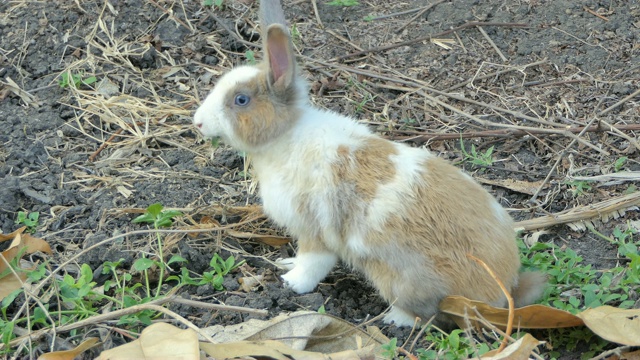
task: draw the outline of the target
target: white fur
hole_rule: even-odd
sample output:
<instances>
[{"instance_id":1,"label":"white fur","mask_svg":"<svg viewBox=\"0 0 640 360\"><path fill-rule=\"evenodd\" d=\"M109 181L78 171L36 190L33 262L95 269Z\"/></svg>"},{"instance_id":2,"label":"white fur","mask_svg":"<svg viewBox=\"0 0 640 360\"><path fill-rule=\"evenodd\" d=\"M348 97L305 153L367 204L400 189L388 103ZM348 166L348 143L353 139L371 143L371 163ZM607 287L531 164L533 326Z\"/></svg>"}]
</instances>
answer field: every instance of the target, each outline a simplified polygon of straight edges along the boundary
<instances>
[{"instance_id":1,"label":"white fur","mask_svg":"<svg viewBox=\"0 0 640 360\"><path fill-rule=\"evenodd\" d=\"M496 218L502 223L511 223L512 221L511 217L509 215L505 209L499 204L497 200L493 199L491 199L491 205L494 211Z\"/></svg>"},{"instance_id":2,"label":"white fur","mask_svg":"<svg viewBox=\"0 0 640 360\"><path fill-rule=\"evenodd\" d=\"M404 326L412 326L416 324L416 318L410 314L399 308L395 306L392 306L389 312L384 316L383 321L388 324L392 323L399 327Z\"/></svg>"},{"instance_id":3,"label":"white fur","mask_svg":"<svg viewBox=\"0 0 640 360\"><path fill-rule=\"evenodd\" d=\"M289 260L294 265L292 269L282 276L287 286L298 293L306 293L312 291L322 279L324 279L335 265L338 259L336 255L332 253L326 252L318 253L311 252L307 253L299 254L295 258L282 261L285 263Z\"/></svg>"}]
</instances>

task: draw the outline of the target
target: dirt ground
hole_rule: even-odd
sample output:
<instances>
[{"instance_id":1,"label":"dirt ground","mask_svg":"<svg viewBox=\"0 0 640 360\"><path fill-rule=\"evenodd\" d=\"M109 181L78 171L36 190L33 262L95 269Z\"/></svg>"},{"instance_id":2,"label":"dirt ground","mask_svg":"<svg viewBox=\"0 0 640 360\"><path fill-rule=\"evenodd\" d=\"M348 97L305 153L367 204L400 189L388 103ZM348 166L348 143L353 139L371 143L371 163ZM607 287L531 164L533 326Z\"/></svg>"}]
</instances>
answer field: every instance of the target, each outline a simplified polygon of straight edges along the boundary
<instances>
[{"instance_id":1,"label":"dirt ground","mask_svg":"<svg viewBox=\"0 0 640 360\"><path fill-rule=\"evenodd\" d=\"M482 183L508 208L515 219L524 220L624 195L631 183L625 180L589 182L591 188L575 195L575 178L610 174L618 158L628 157L623 170L639 171L637 133L640 129L640 96L628 97L640 87L640 2L636 0L605 0L440 1L414 19L418 13L384 16L426 6L424 1L361 1L358 6L344 7L317 1L317 13L311 1L284 1L285 12L294 29L294 39L304 74L311 84L313 103L356 117L386 137L425 147L462 167ZM215 149L190 125L193 113L224 70L260 57L256 15L257 4L250 0L226 0L211 13L197 0L121 0L40 2L21 0L0 2L0 228L4 234L15 230L18 210L41 213L36 235L50 243L55 253L49 260L52 268L99 241L145 227L130 221L149 205L158 202L186 213L173 227L192 229L212 220L224 225L247 220L252 214L237 210L259 203L255 183L247 172L242 155L223 145ZM170 234L165 237L165 254L180 254L195 273L205 271L214 252L247 260L241 271L227 277L224 292L208 286L181 288L180 295L207 301L269 310L270 315L302 308L316 310L324 305L326 312L358 324L384 311L387 305L359 275L339 266L312 294L298 295L283 287L273 260L294 254L294 244L275 247L218 231L196 235ZM103 262L123 259L127 268L143 253L155 254L153 236L127 236L80 256L73 264L89 263L99 284ZM607 268L617 250L595 235L558 225L540 239L572 248L597 268ZM174 306L174 310L200 326L238 323L253 316ZM466 148L484 152L493 146L493 165L478 167L464 161L460 133ZM247 233L278 234L273 225L260 219L239 225L236 230ZM242 291L235 278L252 274L265 276L262 285L249 292ZM634 210L617 219L597 224L599 231L608 234L614 226L639 218ZM377 323L388 336L406 340L409 331ZM72 74L91 84L60 86L62 73ZM517 180L530 187L509 186L504 180ZM387 50L376 48L422 38ZM38 351L50 351L50 343L42 341ZM77 274L79 266L68 266L67 273ZM346 57L367 48L375 51Z\"/></svg>"}]
</instances>

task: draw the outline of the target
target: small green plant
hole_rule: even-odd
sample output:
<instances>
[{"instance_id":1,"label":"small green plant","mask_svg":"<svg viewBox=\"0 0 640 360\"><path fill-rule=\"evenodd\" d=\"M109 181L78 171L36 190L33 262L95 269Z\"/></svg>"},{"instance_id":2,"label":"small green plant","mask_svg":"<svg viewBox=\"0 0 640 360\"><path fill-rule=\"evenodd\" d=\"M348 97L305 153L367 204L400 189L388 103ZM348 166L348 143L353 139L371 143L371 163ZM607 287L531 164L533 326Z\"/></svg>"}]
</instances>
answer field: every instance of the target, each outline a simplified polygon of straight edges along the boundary
<instances>
[{"instance_id":1,"label":"small green plant","mask_svg":"<svg viewBox=\"0 0 640 360\"><path fill-rule=\"evenodd\" d=\"M570 186L571 188L571 192L573 197L576 197L580 195L584 195L587 191L591 190L592 188L586 180L573 180L571 181L566 181L564 182L565 184Z\"/></svg>"},{"instance_id":2,"label":"small green plant","mask_svg":"<svg viewBox=\"0 0 640 360\"><path fill-rule=\"evenodd\" d=\"M484 343L479 343L467 337L463 330L455 329L448 334L441 331L427 333L425 339L431 343L430 349L422 349L418 350L418 358L422 360L441 359L445 359L449 360L460 359L471 357L475 358L491 350L490 346ZM496 348L500 343L496 341L491 347Z\"/></svg>"},{"instance_id":3,"label":"small green plant","mask_svg":"<svg viewBox=\"0 0 640 360\"><path fill-rule=\"evenodd\" d=\"M256 63L255 54L252 50L247 50L245 53L245 57L247 60L248 64L253 65L257 64Z\"/></svg>"},{"instance_id":4,"label":"small green plant","mask_svg":"<svg viewBox=\"0 0 640 360\"><path fill-rule=\"evenodd\" d=\"M381 345L382 350L381 352L381 356L387 359L395 359L397 352L397 338L392 338L389 343Z\"/></svg>"},{"instance_id":5,"label":"small green plant","mask_svg":"<svg viewBox=\"0 0 640 360\"><path fill-rule=\"evenodd\" d=\"M86 85L90 85L96 82L97 78L94 76L83 78L83 76L79 74L73 74L68 71L61 74L61 77L58 83L61 88L66 88L72 86L76 88L80 87L82 84Z\"/></svg>"},{"instance_id":6,"label":"small green plant","mask_svg":"<svg viewBox=\"0 0 640 360\"><path fill-rule=\"evenodd\" d=\"M373 21L375 18L376 17L372 15L368 15L363 18L364 21L369 22Z\"/></svg>"},{"instance_id":7,"label":"small green plant","mask_svg":"<svg viewBox=\"0 0 640 360\"><path fill-rule=\"evenodd\" d=\"M464 144L461 137L460 144L461 150L464 156L464 161L467 161L474 165L483 166L491 166L494 162L492 154L494 150L494 146L489 147L484 153L477 151L474 144L471 145L470 153L465 150Z\"/></svg>"},{"instance_id":8,"label":"small green plant","mask_svg":"<svg viewBox=\"0 0 640 360\"><path fill-rule=\"evenodd\" d=\"M623 157L618 158L614 163L613 167L615 172L619 172L624 166L628 159L628 158L623 156Z\"/></svg>"},{"instance_id":9,"label":"small green plant","mask_svg":"<svg viewBox=\"0 0 640 360\"><path fill-rule=\"evenodd\" d=\"M297 30L297 25L294 23L291 28L291 34L292 40L295 44L299 44L301 40L301 35L298 29Z\"/></svg>"},{"instance_id":10,"label":"small green plant","mask_svg":"<svg viewBox=\"0 0 640 360\"><path fill-rule=\"evenodd\" d=\"M204 0L203 2L203 6L208 7L216 7L220 9L222 9L224 0Z\"/></svg>"},{"instance_id":11,"label":"small green plant","mask_svg":"<svg viewBox=\"0 0 640 360\"><path fill-rule=\"evenodd\" d=\"M213 269L213 271L208 271L203 273L203 277L199 284L201 285L206 284L211 284L216 290L220 291L224 290L223 281L224 283L224 276L244 263L244 261L236 264L236 260L233 256L229 256L225 261L218 254L214 254L214 255L210 262L210 265Z\"/></svg>"},{"instance_id":12,"label":"small green plant","mask_svg":"<svg viewBox=\"0 0 640 360\"><path fill-rule=\"evenodd\" d=\"M320 314L326 314L326 310L324 304L320 306L317 311Z\"/></svg>"},{"instance_id":13,"label":"small green plant","mask_svg":"<svg viewBox=\"0 0 640 360\"><path fill-rule=\"evenodd\" d=\"M188 269L182 267L180 276L171 276L166 280L177 280L182 285L193 285L197 286L206 285L211 285L218 291L224 290L224 277L232 271L244 264L244 260L239 262L232 256L229 256L225 261L219 254L214 254L210 262L211 271L205 271L201 277L192 277Z\"/></svg>"},{"instance_id":14,"label":"small green plant","mask_svg":"<svg viewBox=\"0 0 640 360\"><path fill-rule=\"evenodd\" d=\"M39 218L39 212L34 212L26 213L28 212L19 211L17 215L17 220L16 218L15 223L19 225L23 225L27 227L26 231L29 233L35 233L38 224Z\"/></svg>"},{"instance_id":15,"label":"small green plant","mask_svg":"<svg viewBox=\"0 0 640 360\"><path fill-rule=\"evenodd\" d=\"M359 5L359 2L356 0L333 0L329 2L328 1L327 5L334 6L339 6L348 7L355 6Z\"/></svg>"},{"instance_id":16,"label":"small green plant","mask_svg":"<svg viewBox=\"0 0 640 360\"><path fill-rule=\"evenodd\" d=\"M626 265L610 269L596 270L590 265L583 263L583 258L570 248L561 248L551 243L536 243L529 249L519 240L522 256L523 266L538 269L549 276L549 283L539 303L574 313L604 305L616 306L620 308L631 308L635 303L633 299L640 288L640 256L637 251L637 243L633 240L634 230L629 226L626 231L616 228L611 237L604 235L590 227L593 233L618 246L618 255L627 258ZM592 332L584 328L549 330L549 340L554 348L565 348L571 352L580 341L589 344L589 350L583 354L582 358L587 359L602 351L608 342L593 336ZM556 357L560 355L551 352L550 357Z\"/></svg>"},{"instance_id":17,"label":"small green plant","mask_svg":"<svg viewBox=\"0 0 640 360\"><path fill-rule=\"evenodd\" d=\"M162 227L168 227L172 225L174 217L183 215L180 211L174 210L168 210L164 211L162 204L158 203L148 206L144 214L139 216L132 221L135 223L144 223L153 224L154 228L157 230ZM165 269L168 265L164 263L162 240L159 232L156 232L156 235L158 247L158 255L159 261L154 261L143 258L138 259L136 262L137 268L144 272L145 278L147 282L147 291L149 296L148 277L148 269L154 264L158 265L160 270L159 277L159 282L156 291L156 297L160 295Z\"/></svg>"}]
</instances>

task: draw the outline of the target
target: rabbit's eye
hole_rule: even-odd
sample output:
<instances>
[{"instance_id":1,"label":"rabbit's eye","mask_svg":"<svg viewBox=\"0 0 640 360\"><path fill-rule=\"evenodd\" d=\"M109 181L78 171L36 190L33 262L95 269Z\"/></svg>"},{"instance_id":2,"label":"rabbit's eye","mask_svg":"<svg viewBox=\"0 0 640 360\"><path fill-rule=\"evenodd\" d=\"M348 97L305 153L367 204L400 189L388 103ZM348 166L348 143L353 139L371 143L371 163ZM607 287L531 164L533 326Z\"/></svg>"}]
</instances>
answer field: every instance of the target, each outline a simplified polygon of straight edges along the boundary
<instances>
[{"instance_id":1,"label":"rabbit's eye","mask_svg":"<svg viewBox=\"0 0 640 360\"><path fill-rule=\"evenodd\" d=\"M248 95L242 94L238 94L237 96L236 94L234 101L235 105L244 107L244 106L248 105L250 101L250 97Z\"/></svg>"}]
</instances>

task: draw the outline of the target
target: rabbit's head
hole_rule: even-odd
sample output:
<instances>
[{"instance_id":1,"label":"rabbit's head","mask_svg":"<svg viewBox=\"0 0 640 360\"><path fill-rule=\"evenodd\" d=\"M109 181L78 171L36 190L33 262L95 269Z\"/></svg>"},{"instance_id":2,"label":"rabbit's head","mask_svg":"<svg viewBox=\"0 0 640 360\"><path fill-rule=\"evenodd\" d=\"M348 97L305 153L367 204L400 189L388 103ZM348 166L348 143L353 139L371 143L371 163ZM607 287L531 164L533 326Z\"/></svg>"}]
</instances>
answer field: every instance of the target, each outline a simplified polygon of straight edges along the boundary
<instances>
[{"instance_id":1,"label":"rabbit's head","mask_svg":"<svg viewBox=\"0 0 640 360\"><path fill-rule=\"evenodd\" d=\"M239 150L250 152L258 151L264 146L284 135L297 121L307 102L307 89L304 80L297 75L295 60L291 39L287 28L281 24L273 24L268 26L263 36L264 61L256 66L240 66L223 75L194 115L194 124L205 137L221 137L226 143Z\"/></svg>"}]
</instances>

